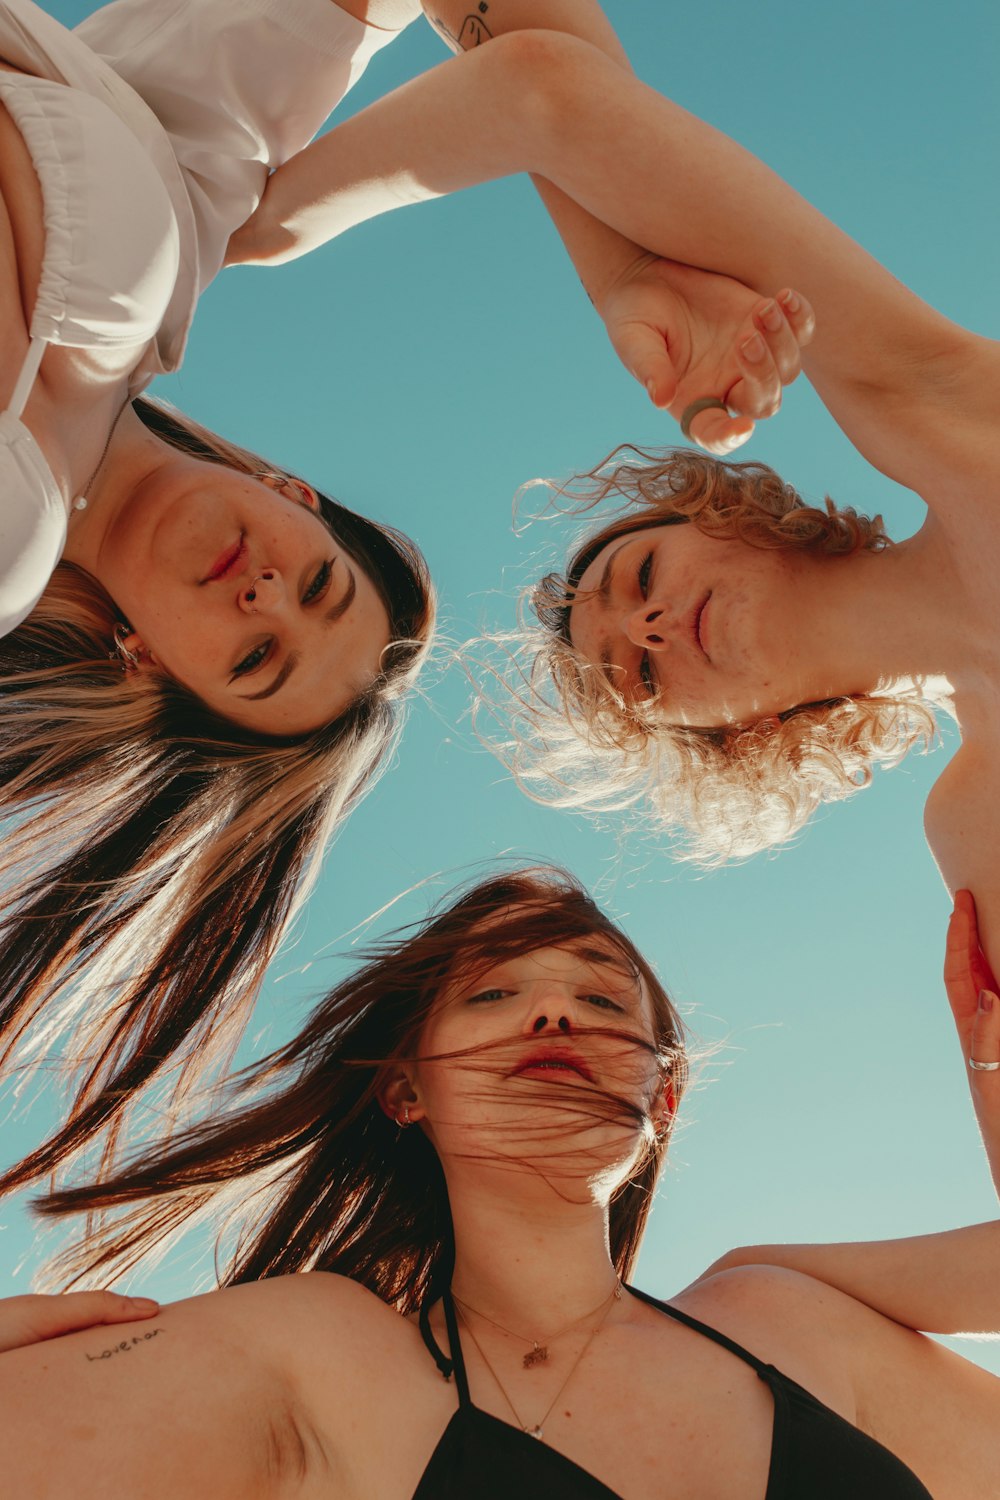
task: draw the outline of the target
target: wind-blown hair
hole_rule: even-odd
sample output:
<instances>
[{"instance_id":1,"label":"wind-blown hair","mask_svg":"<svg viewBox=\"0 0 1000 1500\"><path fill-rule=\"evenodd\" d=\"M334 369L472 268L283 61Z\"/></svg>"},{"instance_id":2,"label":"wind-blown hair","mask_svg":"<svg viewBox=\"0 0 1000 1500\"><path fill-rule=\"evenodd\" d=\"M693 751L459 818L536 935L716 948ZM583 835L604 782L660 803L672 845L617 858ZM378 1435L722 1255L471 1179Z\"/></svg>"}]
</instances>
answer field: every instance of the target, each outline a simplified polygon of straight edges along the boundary
<instances>
[{"instance_id":1,"label":"wind-blown hair","mask_svg":"<svg viewBox=\"0 0 1000 1500\"><path fill-rule=\"evenodd\" d=\"M569 631L570 606L586 569L610 541L651 526L688 523L715 540L737 540L761 549L798 549L835 557L892 546L881 521L826 500L825 508L806 505L796 491L762 462L724 462L685 448L656 454L626 445L586 474L554 489L573 513L587 512L613 495L627 507L581 539L564 573L547 575L529 593L538 626L523 625L504 677L510 699L502 714L512 720L513 736L495 747L529 796L555 805L609 811L645 804L658 824L679 838L678 853L706 865L744 857L792 838L821 803L844 798L870 783L875 764L896 764L913 746L932 742L936 727L928 694L912 684L894 684L877 694L806 703L760 722L704 727L665 724L626 698L571 646Z\"/></svg>"},{"instance_id":2,"label":"wind-blown hair","mask_svg":"<svg viewBox=\"0 0 1000 1500\"><path fill-rule=\"evenodd\" d=\"M0 1177L0 1193L53 1170L95 1136L110 1164L129 1108L156 1074L182 1092L232 1055L265 969L317 871L323 845L384 769L399 732L401 703L429 648L435 607L426 565L412 542L321 495L321 517L351 557L370 575L390 616L391 639L377 680L338 717L314 732L284 739L254 734L209 711L192 693L171 678L123 671L109 655L117 613L113 602L87 572L61 563L31 617L0 643L0 806L8 819L0 851L0 884L5 904L0 931L0 1069L54 1059L58 1034L69 1031L76 1091L65 1122L41 1145ZM135 411L161 438L186 453L255 474L274 467L167 409L139 400Z\"/></svg>"},{"instance_id":3,"label":"wind-blown hair","mask_svg":"<svg viewBox=\"0 0 1000 1500\"><path fill-rule=\"evenodd\" d=\"M687 1072L681 1021L650 965L572 877L556 869L515 870L478 883L415 928L398 933L363 955L363 965L323 1000L294 1040L227 1081L222 1104L166 1147L138 1158L105 1183L52 1193L34 1204L45 1215L100 1214L96 1227L52 1266L60 1281L108 1284L193 1221L230 1207L228 1231L236 1231L235 1247L219 1280L230 1284L306 1270L327 1270L351 1277L406 1314L449 1277L455 1249L445 1181L435 1149L419 1127L400 1131L378 1102L392 1063L419 1056L421 1030L435 1000L449 982L474 983L479 972L513 955L598 937L633 982L641 976L652 1002L653 1040L643 1042L672 1093L670 1116L655 1123L636 1101L609 1100L614 1117L630 1112L641 1153L610 1204L610 1251L621 1276L627 1276L635 1259ZM594 1113L607 1109L608 1095L591 1103ZM131 1204L124 1213L108 1217L102 1211Z\"/></svg>"}]
</instances>

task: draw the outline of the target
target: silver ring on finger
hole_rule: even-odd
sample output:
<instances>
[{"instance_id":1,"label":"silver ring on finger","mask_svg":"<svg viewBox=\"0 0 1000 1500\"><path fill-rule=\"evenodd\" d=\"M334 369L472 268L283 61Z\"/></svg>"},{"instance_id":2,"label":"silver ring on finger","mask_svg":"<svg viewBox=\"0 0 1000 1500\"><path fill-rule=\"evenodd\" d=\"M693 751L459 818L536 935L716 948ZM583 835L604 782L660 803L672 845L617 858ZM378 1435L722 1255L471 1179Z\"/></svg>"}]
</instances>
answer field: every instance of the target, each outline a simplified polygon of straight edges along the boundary
<instances>
[{"instance_id":1,"label":"silver ring on finger","mask_svg":"<svg viewBox=\"0 0 1000 1500\"><path fill-rule=\"evenodd\" d=\"M977 1061L969 1055L968 1062L971 1069L978 1071L995 1071L1000 1070L1000 1061L987 1062Z\"/></svg>"},{"instance_id":2,"label":"silver ring on finger","mask_svg":"<svg viewBox=\"0 0 1000 1500\"><path fill-rule=\"evenodd\" d=\"M688 441L692 441L691 424L694 418L703 410L714 409L722 410L728 414L729 410L726 403L716 398L706 397L692 402L685 410L680 419L681 432Z\"/></svg>"}]
</instances>

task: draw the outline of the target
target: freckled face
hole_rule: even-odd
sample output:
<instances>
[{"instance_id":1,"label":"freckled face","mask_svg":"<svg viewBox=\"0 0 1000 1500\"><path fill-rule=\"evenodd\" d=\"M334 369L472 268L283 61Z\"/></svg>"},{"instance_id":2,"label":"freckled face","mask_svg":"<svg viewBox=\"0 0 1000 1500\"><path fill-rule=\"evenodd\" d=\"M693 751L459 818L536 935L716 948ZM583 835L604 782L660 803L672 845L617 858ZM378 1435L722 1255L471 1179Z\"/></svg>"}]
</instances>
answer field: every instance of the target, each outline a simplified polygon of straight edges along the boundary
<instances>
[{"instance_id":1,"label":"freckled face","mask_svg":"<svg viewBox=\"0 0 1000 1500\"><path fill-rule=\"evenodd\" d=\"M279 735L307 732L339 715L378 676L381 656L390 639L389 618L372 581L318 518L316 495L306 486L262 481L216 465L195 463L169 467L141 487L101 546L98 576L141 641L144 669L164 671L185 685L215 712L250 729Z\"/></svg>"},{"instance_id":2,"label":"freckled face","mask_svg":"<svg viewBox=\"0 0 1000 1500\"><path fill-rule=\"evenodd\" d=\"M570 615L570 641L583 658L603 671L615 688L637 704L657 697L656 716L667 722L708 728L749 721L791 708L799 702L794 599L804 573L816 563L799 552L756 549L738 541L717 541L685 523L650 527L610 541L584 571Z\"/></svg>"}]
</instances>

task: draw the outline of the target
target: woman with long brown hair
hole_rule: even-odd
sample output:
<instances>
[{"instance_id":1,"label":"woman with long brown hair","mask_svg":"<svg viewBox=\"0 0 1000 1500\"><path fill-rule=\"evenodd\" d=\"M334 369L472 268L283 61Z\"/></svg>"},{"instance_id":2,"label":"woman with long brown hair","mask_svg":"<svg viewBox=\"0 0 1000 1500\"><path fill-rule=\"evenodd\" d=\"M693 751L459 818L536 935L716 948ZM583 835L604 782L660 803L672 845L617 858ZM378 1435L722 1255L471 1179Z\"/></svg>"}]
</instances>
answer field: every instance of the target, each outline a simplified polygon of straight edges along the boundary
<instances>
[{"instance_id":1,"label":"woman with long brown hair","mask_svg":"<svg viewBox=\"0 0 1000 1500\"><path fill-rule=\"evenodd\" d=\"M580 1500L689 1500L812 1500L848 1494L888 1500L969 1500L992 1492L1000 1384L911 1329L995 1328L997 1223L880 1247L826 1272L847 1285L837 1292L803 1274L758 1266L710 1275L665 1304L627 1286L683 1092L686 1068L681 1022L649 963L568 875L535 868L483 880L404 937L386 943L322 1002L299 1037L246 1071L221 1111L100 1186L59 1193L42 1202L47 1213L125 1207L125 1214L85 1240L70 1261L77 1274L112 1276L166 1243L174 1229L229 1202L235 1243L221 1290L111 1329L80 1333L0 1355L6 1482L19 1493L102 1495L114 1474L140 1476L143 1495L384 1497L509 1496L518 1488ZM949 987L961 1028L976 993L968 924L952 927ZM971 1044L982 1060L1000 1059L1000 1012L976 1011Z\"/></svg>"}]
</instances>

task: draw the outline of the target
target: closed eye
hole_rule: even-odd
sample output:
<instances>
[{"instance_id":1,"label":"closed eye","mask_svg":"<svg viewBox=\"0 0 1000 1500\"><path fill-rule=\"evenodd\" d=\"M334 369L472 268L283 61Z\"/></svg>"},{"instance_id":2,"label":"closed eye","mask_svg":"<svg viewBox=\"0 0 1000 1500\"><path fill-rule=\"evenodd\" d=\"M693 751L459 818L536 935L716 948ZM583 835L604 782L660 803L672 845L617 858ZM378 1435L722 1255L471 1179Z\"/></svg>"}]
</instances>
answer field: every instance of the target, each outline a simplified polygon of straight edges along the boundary
<instances>
[{"instance_id":1,"label":"closed eye","mask_svg":"<svg viewBox=\"0 0 1000 1500\"><path fill-rule=\"evenodd\" d=\"M637 580L642 599L646 599L648 592L649 582L653 559L653 554L651 550L644 556L637 573Z\"/></svg>"},{"instance_id":2,"label":"closed eye","mask_svg":"<svg viewBox=\"0 0 1000 1500\"><path fill-rule=\"evenodd\" d=\"M512 992L498 988L490 988L470 997L467 1003L472 1004L488 1003L503 998Z\"/></svg>"}]
</instances>

